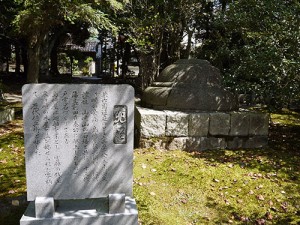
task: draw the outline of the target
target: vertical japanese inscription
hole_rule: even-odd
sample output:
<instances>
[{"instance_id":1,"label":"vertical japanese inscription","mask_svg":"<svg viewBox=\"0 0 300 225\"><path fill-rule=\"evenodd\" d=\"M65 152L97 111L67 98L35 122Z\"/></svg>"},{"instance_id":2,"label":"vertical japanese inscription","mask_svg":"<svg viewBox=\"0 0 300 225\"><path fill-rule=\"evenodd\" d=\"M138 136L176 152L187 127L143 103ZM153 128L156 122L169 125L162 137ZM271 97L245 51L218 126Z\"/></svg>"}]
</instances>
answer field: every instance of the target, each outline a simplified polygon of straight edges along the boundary
<instances>
[{"instance_id":1,"label":"vertical japanese inscription","mask_svg":"<svg viewBox=\"0 0 300 225\"><path fill-rule=\"evenodd\" d=\"M117 144L126 144L127 142L127 107L124 105L117 105L115 106L114 107L113 115L114 117L114 124L113 128L114 132L114 143Z\"/></svg>"},{"instance_id":2,"label":"vertical japanese inscription","mask_svg":"<svg viewBox=\"0 0 300 225\"><path fill-rule=\"evenodd\" d=\"M79 113L79 98L78 91L74 90L72 93L71 97L72 97L71 105L72 115L72 120L73 125L72 126L73 142L74 146L73 147L74 155L73 162L74 170L73 174L76 175L78 174L79 170L79 155L80 150L79 141L79 123L78 119Z\"/></svg>"},{"instance_id":3,"label":"vertical japanese inscription","mask_svg":"<svg viewBox=\"0 0 300 225\"><path fill-rule=\"evenodd\" d=\"M35 154L41 155L39 154L41 154L38 149L38 147L40 143L41 137L40 132L40 127L39 125L41 117L40 107L37 102L34 102L31 107L30 109L31 113L32 126L32 130L34 134L34 142L33 140L34 150ZM34 96L34 98L37 98L37 94L35 91Z\"/></svg>"},{"instance_id":4,"label":"vertical japanese inscription","mask_svg":"<svg viewBox=\"0 0 300 225\"><path fill-rule=\"evenodd\" d=\"M108 123L107 125L108 119L108 94L106 91L103 91L102 95L101 93L101 114L102 130L102 134L100 139L101 141L101 148L100 146L102 160L103 164L102 165L101 171L103 175L102 178L103 181L107 181L107 171L108 155L107 136L107 129ZM99 179L99 177L96 178Z\"/></svg>"}]
</instances>

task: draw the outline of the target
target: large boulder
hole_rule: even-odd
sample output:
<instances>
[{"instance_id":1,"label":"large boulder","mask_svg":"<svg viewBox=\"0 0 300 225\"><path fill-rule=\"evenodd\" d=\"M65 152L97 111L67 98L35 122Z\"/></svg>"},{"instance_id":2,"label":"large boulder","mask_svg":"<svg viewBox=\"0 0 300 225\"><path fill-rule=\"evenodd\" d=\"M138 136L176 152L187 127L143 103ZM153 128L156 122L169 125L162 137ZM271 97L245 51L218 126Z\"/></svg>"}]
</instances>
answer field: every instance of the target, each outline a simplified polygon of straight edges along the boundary
<instances>
[{"instance_id":1,"label":"large boulder","mask_svg":"<svg viewBox=\"0 0 300 225\"><path fill-rule=\"evenodd\" d=\"M153 84L153 85L145 89L142 100L144 106L156 109L185 110L210 111L229 111L238 109L238 101L236 96L232 93L224 89L221 84L222 79L219 70L211 65L208 61L196 59L181 59L164 69Z\"/></svg>"}]
</instances>

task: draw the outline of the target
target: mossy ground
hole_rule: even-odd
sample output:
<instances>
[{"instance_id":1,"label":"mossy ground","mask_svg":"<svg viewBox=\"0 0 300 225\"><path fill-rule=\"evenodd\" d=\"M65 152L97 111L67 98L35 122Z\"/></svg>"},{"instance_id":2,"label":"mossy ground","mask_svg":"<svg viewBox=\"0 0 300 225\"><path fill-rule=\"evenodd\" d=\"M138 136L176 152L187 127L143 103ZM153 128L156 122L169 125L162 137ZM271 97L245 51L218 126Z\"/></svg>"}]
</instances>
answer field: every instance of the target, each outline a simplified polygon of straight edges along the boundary
<instances>
[{"instance_id":1,"label":"mossy ground","mask_svg":"<svg viewBox=\"0 0 300 225\"><path fill-rule=\"evenodd\" d=\"M135 150L134 185L134 195L137 201L139 209L139 216L142 224L168 224L172 225L191 224L300 224L300 113L284 111L279 114L271 114L270 140L269 147L264 149L234 150L219 150L189 153L181 151L160 151L152 149L139 149Z\"/></svg>"},{"instance_id":2,"label":"mossy ground","mask_svg":"<svg viewBox=\"0 0 300 225\"><path fill-rule=\"evenodd\" d=\"M156 224L171 225L212 224L300 224L300 114L293 112L286 111L279 114L272 114L272 118L270 130L270 145L267 149L231 150L219 150L189 153L181 151L160 151L152 149L135 149L134 160L134 196L137 201L140 222L144 225ZM25 195L26 191L22 121L19 114L16 121L0 126L0 225L14 225L19 224L19 220L26 207Z\"/></svg>"}]
</instances>

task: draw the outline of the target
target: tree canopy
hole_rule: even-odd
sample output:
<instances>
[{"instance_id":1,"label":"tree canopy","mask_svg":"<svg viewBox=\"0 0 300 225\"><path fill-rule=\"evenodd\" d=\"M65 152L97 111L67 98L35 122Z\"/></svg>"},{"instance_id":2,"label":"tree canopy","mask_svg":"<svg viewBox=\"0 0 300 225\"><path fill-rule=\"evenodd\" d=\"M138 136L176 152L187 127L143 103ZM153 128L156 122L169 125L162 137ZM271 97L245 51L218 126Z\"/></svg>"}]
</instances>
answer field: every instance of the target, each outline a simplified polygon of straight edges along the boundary
<instances>
[{"instance_id":1,"label":"tree canopy","mask_svg":"<svg viewBox=\"0 0 300 225\"><path fill-rule=\"evenodd\" d=\"M49 72L49 56L58 37L74 27L85 29L92 27L101 30L108 30L115 35L119 32L127 36L126 40L135 45L140 57L140 73L143 80L143 88L152 83L161 69L181 58L188 58L192 57L207 59L220 69L224 77L225 84L232 90L238 93L255 93L256 97L269 106L280 107L291 101L299 98L300 80L299 76L300 46L300 4L298 0L289 0L277 1L265 0L261 1L255 0L166 0L108 0L104 1L94 0L10 0L0 0L0 37L22 37L26 38L29 64L28 69L28 82L38 82L38 78Z\"/></svg>"},{"instance_id":2,"label":"tree canopy","mask_svg":"<svg viewBox=\"0 0 300 225\"><path fill-rule=\"evenodd\" d=\"M281 107L288 104L292 99L299 98L300 73L300 16L300 5L298 1L287 0L285 1L275 1L241 0L230 3L224 14L218 14L213 23L213 32L210 37L199 50L199 55L205 57L217 65L223 72L228 86L240 93L254 93L263 100L263 102L272 107Z\"/></svg>"},{"instance_id":3,"label":"tree canopy","mask_svg":"<svg viewBox=\"0 0 300 225\"><path fill-rule=\"evenodd\" d=\"M114 0L106 1L99 1L95 0L89 1L79 0L75 1L63 0L14 0L17 1L22 2L23 7L18 13L14 20L14 23L19 33L25 36L28 46L28 59L29 61L28 82L38 82L40 68L41 56L44 55L44 62L47 61L47 56L52 51L49 48L50 36L54 37L57 32L57 28L66 26L69 24L79 23L100 29L109 29L116 32L117 28L112 22L105 11L111 10L114 11L121 10L123 6L122 2ZM44 47L46 52L42 53ZM48 72L48 67L44 69Z\"/></svg>"}]
</instances>

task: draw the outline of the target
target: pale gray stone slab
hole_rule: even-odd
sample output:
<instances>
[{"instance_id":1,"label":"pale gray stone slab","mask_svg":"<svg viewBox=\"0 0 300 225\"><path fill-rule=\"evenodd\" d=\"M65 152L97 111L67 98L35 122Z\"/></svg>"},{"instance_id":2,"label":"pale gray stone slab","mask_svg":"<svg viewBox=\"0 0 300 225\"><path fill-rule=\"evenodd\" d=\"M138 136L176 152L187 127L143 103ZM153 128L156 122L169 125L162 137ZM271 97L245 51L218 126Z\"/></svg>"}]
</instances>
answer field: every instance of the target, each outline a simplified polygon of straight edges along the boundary
<instances>
[{"instance_id":1,"label":"pale gray stone slab","mask_svg":"<svg viewBox=\"0 0 300 225\"><path fill-rule=\"evenodd\" d=\"M209 113L191 113L189 117L189 136L192 136L205 137L208 135L209 123Z\"/></svg>"},{"instance_id":2,"label":"pale gray stone slab","mask_svg":"<svg viewBox=\"0 0 300 225\"><path fill-rule=\"evenodd\" d=\"M123 213L125 212L125 194L111 194L108 196L109 202L109 212L110 214Z\"/></svg>"},{"instance_id":3,"label":"pale gray stone slab","mask_svg":"<svg viewBox=\"0 0 300 225\"><path fill-rule=\"evenodd\" d=\"M230 115L231 114L215 112L217 113L210 113L210 117L209 134L213 136L226 136L229 134L230 126Z\"/></svg>"},{"instance_id":4,"label":"pale gray stone slab","mask_svg":"<svg viewBox=\"0 0 300 225\"><path fill-rule=\"evenodd\" d=\"M54 199L51 197L36 197L35 202L35 216L38 218L52 218L54 214L55 209L54 204Z\"/></svg>"},{"instance_id":5,"label":"pale gray stone slab","mask_svg":"<svg viewBox=\"0 0 300 225\"><path fill-rule=\"evenodd\" d=\"M108 85L86 84L75 85L49 84L29 84L24 86L22 90L23 98L23 107L26 175L27 181L27 196L29 201L33 201L37 197L52 197L56 199L80 199L106 197L110 194L117 193L124 193L128 196L132 196L133 142L134 100L134 89L128 85Z\"/></svg>"},{"instance_id":6,"label":"pale gray stone slab","mask_svg":"<svg viewBox=\"0 0 300 225\"><path fill-rule=\"evenodd\" d=\"M246 112L232 112L231 114L230 112L231 119L230 126L230 130L229 135L232 136L248 136L249 134L250 118L250 114Z\"/></svg>"},{"instance_id":7,"label":"pale gray stone slab","mask_svg":"<svg viewBox=\"0 0 300 225\"><path fill-rule=\"evenodd\" d=\"M96 199L90 200L78 200L80 201L65 200L59 201L59 204L52 218L36 218L35 216L34 203L31 201L26 211L22 217L20 221L20 225L75 225L138 225L138 213L135 200L129 197L125 197L125 209L124 213L120 213L112 214L108 213L108 204L104 204L105 201Z\"/></svg>"},{"instance_id":8,"label":"pale gray stone slab","mask_svg":"<svg viewBox=\"0 0 300 225\"><path fill-rule=\"evenodd\" d=\"M189 114L180 112L172 111L166 111L167 116L166 131L166 136L177 137L183 137L188 136L188 130L189 118Z\"/></svg>"},{"instance_id":9,"label":"pale gray stone slab","mask_svg":"<svg viewBox=\"0 0 300 225\"><path fill-rule=\"evenodd\" d=\"M158 137L165 136L166 122L166 113L163 111L148 109L149 108L136 107L136 111L135 116L136 125L138 128L140 133L140 137L146 137L144 138L153 137Z\"/></svg>"},{"instance_id":10,"label":"pale gray stone slab","mask_svg":"<svg viewBox=\"0 0 300 225\"><path fill-rule=\"evenodd\" d=\"M250 122L249 135L261 136L265 136L268 135L269 123L269 114L265 113L251 113L250 116Z\"/></svg>"}]
</instances>

